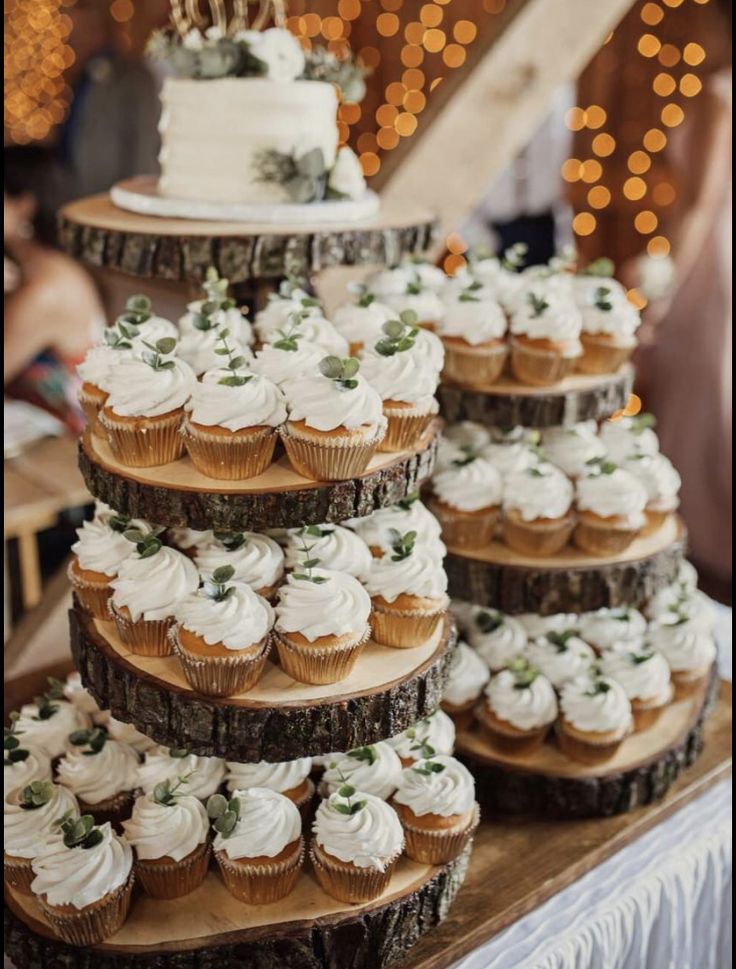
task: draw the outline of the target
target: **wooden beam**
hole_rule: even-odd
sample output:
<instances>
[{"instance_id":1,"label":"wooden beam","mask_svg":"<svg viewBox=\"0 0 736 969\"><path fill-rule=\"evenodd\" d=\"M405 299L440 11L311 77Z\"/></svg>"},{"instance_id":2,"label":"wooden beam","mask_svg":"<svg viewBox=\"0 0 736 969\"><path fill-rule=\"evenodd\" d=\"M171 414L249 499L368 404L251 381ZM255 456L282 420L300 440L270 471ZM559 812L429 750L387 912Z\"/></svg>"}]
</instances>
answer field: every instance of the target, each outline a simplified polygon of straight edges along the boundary
<instances>
[{"instance_id":1,"label":"wooden beam","mask_svg":"<svg viewBox=\"0 0 736 969\"><path fill-rule=\"evenodd\" d=\"M440 216L441 238L468 217L496 177L527 142L547 110L552 93L560 84L576 79L606 37L630 7L633 0L554 0L526 0L513 17L509 17L503 30L488 42L485 53L466 71L458 72L458 85L429 124L421 124L401 165L391 166L381 192L384 204L407 200L432 207ZM437 89L438 96L445 84L451 84L449 78Z\"/></svg>"}]
</instances>

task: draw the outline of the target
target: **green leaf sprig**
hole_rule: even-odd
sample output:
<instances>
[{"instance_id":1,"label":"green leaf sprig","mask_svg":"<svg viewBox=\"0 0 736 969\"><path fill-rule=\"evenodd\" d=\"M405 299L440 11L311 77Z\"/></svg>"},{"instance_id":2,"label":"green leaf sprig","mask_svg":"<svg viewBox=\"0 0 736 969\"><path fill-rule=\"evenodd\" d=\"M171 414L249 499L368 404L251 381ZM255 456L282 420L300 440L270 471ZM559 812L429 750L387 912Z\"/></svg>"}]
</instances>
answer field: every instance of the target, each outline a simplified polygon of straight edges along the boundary
<instances>
[{"instance_id":1,"label":"green leaf sprig","mask_svg":"<svg viewBox=\"0 0 736 969\"><path fill-rule=\"evenodd\" d=\"M615 269L615 263L608 257L600 257L587 265L580 273L582 275L605 278L613 278Z\"/></svg>"},{"instance_id":2,"label":"green leaf sprig","mask_svg":"<svg viewBox=\"0 0 736 969\"><path fill-rule=\"evenodd\" d=\"M607 693L611 688L611 684L607 681L599 677L595 677L592 681L590 689L586 691L584 695L592 697L598 695Z\"/></svg>"},{"instance_id":3,"label":"green leaf sprig","mask_svg":"<svg viewBox=\"0 0 736 969\"><path fill-rule=\"evenodd\" d=\"M139 558L144 559L152 556L158 553L163 546L163 544L159 536L164 530L164 527L156 526L149 532L145 533L137 528L129 528L123 532L124 537L129 541L135 544Z\"/></svg>"},{"instance_id":4,"label":"green leaf sprig","mask_svg":"<svg viewBox=\"0 0 736 969\"><path fill-rule=\"evenodd\" d=\"M514 688L518 690L529 688L538 676L540 671L531 665L527 659L523 657L518 657L510 662L506 667L514 676L515 681Z\"/></svg>"},{"instance_id":5,"label":"green leaf sprig","mask_svg":"<svg viewBox=\"0 0 736 969\"><path fill-rule=\"evenodd\" d=\"M391 528L389 531L392 552L391 561L402 561L410 557L414 552L417 535L417 531L411 530L402 535L397 529Z\"/></svg>"},{"instance_id":6,"label":"green leaf sprig","mask_svg":"<svg viewBox=\"0 0 736 969\"><path fill-rule=\"evenodd\" d=\"M139 328L134 324L126 321L123 317L119 317L113 326L106 327L104 333L104 340L106 345L111 348L117 350L131 349L133 345L133 340L139 336Z\"/></svg>"},{"instance_id":7,"label":"green leaf sprig","mask_svg":"<svg viewBox=\"0 0 736 969\"><path fill-rule=\"evenodd\" d=\"M652 429L656 427L657 423L656 417L650 413L643 412L633 416L630 420L630 429L633 434L638 435L648 429Z\"/></svg>"},{"instance_id":8,"label":"green leaf sprig","mask_svg":"<svg viewBox=\"0 0 736 969\"><path fill-rule=\"evenodd\" d=\"M278 349L290 352L294 352L298 350L298 340L303 337L303 333L300 329L300 325L303 318L300 313L291 313L288 318L289 328L280 328L275 331L279 338L270 344Z\"/></svg>"},{"instance_id":9,"label":"green leaf sprig","mask_svg":"<svg viewBox=\"0 0 736 969\"><path fill-rule=\"evenodd\" d=\"M343 804L335 801L331 801L331 805L335 811L344 815L349 816L355 815L365 807L367 802L364 800L352 801L357 789L348 783L343 782L336 792L338 796L348 803Z\"/></svg>"},{"instance_id":10,"label":"green leaf sprig","mask_svg":"<svg viewBox=\"0 0 736 969\"><path fill-rule=\"evenodd\" d=\"M18 731L17 725L20 715L17 711L12 711L9 716L10 722L10 727L4 727L4 766L8 767L26 760L29 755L29 751L22 747L18 738L22 731Z\"/></svg>"},{"instance_id":11,"label":"green leaf sprig","mask_svg":"<svg viewBox=\"0 0 736 969\"><path fill-rule=\"evenodd\" d=\"M613 304L610 298L612 292L610 288L602 286L596 288L594 296L594 303L595 307L603 311L611 311L613 308Z\"/></svg>"},{"instance_id":12,"label":"green leaf sprig","mask_svg":"<svg viewBox=\"0 0 736 969\"><path fill-rule=\"evenodd\" d=\"M536 318L542 315L549 307L547 300L533 292L527 293L527 301L532 308L532 316Z\"/></svg>"},{"instance_id":13,"label":"green leaf sprig","mask_svg":"<svg viewBox=\"0 0 736 969\"><path fill-rule=\"evenodd\" d=\"M399 352L404 352L414 347L419 330L417 325L418 318L416 313L412 310L405 310L399 314L399 320L390 320L383 324L382 331L385 335L375 345L376 352L383 356L392 356Z\"/></svg>"},{"instance_id":14,"label":"green leaf sprig","mask_svg":"<svg viewBox=\"0 0 736 969\"><path fill-rule=\"evenodd\" d=\"M220 276L216 268L211 266L207 270L205 280L203 286L208 302L216 304L218 309L225 310L235 308L236 304L235 300L228 295L228 292L230 283L228 278Z\"/></svg>"},{"instance_id":15,"label":"green leaf sprig","mask_svg":"<svg viewBox=\"0 0 736 969\"><path fill-rule=\"evenodd\" d=\"M313 569L320 564L321 559L310 556L316 544L317 543L307 544L306 535L314 535L309 529L316 526L309 526L300 532L301 546L300 551L304 556L301 562L301 567L307 571L293 574L295 580L310 582L314 584L323 584L329 580L328 576L313 575Z\"/></svg>"},{"instance_id":16,"label":"green leaf sprig","mask_svg":"<svg viewBox=\"0 0 736 969\"><path fill-rule=\"evenodd\" d=\"M618 465L609 459L602 457L595 457L584 462L589 469L589 475L594 476L611 475L617 470Z\"/></svg>"},{"instance_id":17,"label":"green leaf sprig","mask_svg":"<svg viewBox=\"0 0 736 969\"><path fill-rule=\"evenodd\" d=\"M35 810L48 803L53 796L54 790L54 784L49 780L35 780L23 788L18 803L19 807L23 810Z\"/></svg>"},{"instance_id":18,"label":"green leaf sprig","mask_svg":"<svg viewBox=\"0 0 736 969\"><path fill-rule=\"evenodd\" d=\"M646 662L653 658L655 654L652 646L648 643L644 643L639 651L631 651L627 654L629 659L635 666Z\"/></svg>"},{"instance_id":19,"label":"green leaf sprig","mask_svg":"<svg viewBox=\"0 0 736 969\"><path fill-rule=\"evenodd\" d=\"M421 279L418 273L415 273L412 279L407 284L405 291L407 295L418 295L422 293L422 286Z\"/></svg>"},{"instance_id":20,"label":"green leaf sprig","mask_svg":"<svg viewBox=\"0 0 736 969\"><path fill-rule=\"evenodd\" d=\"M217 345L214 350L215 355L228 356L227 369L231 372L218 380L218 384L233 387L243 386L253 379L254 374L240 374L236 372L248 366L245 357L237 352L236 348L229 346L228 339L230 332L228 328L222 328L219 332L217 338Z\"/></svg>"},{"instance_id":21,"label":"green leaf sprig","mask_svg":"<svg viewBox=\"0 0 736 969\"><path fill-rule=\"evenodd\" d=\"M506 269L510 271L517 272L524 266L528 252L528 245L525 243L516 243L505 250L501 259L501 265Z\"/></svg>"},{"instance_id":22,"label":"green leaf sprig","mask_svg":"<svg viewBox=\"0 0 736 969\"><path fill-rule=\"evenodd\" d=\"M369 745L353 749L347 752L347 756L351 758L367 764L371 766L376 762L377 758L374 747Z\"/></svg>"},{"instance_id":23,"label":"green leaf sprig","mask_svg":"<svg viewBox=\"0 0 736 969\"><path fill-rule=\"evenodd\" d=\"M230 837L236 828L240 816L241 804L239 797L234 797L229 800L222 794L213 794L208 798L206 806L208 816L211 820L213 829L224 838Z\"/></svg>"},{"instance_id":24,"label":"green leaf sprig","mask_svg":"<svg viewBox=\"0 0 736 969\"><path fill-rule=\"evenodd\" d=\"M330 355L323 358L319 364L320 373L325 377L332 380L338 390L345 391L358 388L359 382L356 378L360 366L358 359L354 357L342 358Z\"/></svg>"},{"instance_id":25,"label":"green leaf sprig","mask_svg":"<svg viewBox=\"0 0 736 969\"><path fill-rule=\"evenodd\" d=\"M93 756L101 752L105 745L108 739L108 731L102 726L93 728L77 730L71 733L68 738L70 743L76 747L89 747L81 753L85 756Z\"/></svg>"},{"instance_id":26,"label":"green leaf sprig","mask_svg":"<svg viewBox=\"0 0 736 969\"><path fill-rule=\"evenodd\" d=\"M48 720L55 715L59 708L57 701L61 699L56 692L53 688L44 694L34 698L34 703L38 711L33 715L32 719L36 721L43 721Z\"/></svg>"},{"instance_id":27,"label":"green leaf sprig","mask_svg":"<svg viewBox=\"0 0 736 969\"><path fill-rule=\"evenodd\" d=\"M459 457L452 460L452 465L456 467L464 467L476 461L481 455L471 444L463 444L459 449L463 457Z\"/></svg>"},{"instance_id":28,"label":"green leaf sprig","mask_svg":"<svg viewBox=\"0 0 736 969\"><path fill-rule=\"evenodd\" d=\"M433 774L440 773L445 770L445 765L439 763L430 759L424 759L413 765L411 769L415 772L423 776L429 777Z\"/></svg>"},{"instance_id":29,"label":"green leaf sprig","mask_svg":"<svg viewBox=\"0 0 736 969\"><path fill-rule=\"evenodd\" d=\"M562 632L550 631L546 633L545 638L551 645L555 646L557 653L567 652L569 642L573 637L577 636L577 629L569 629Z\"/></svg>"},{"instance_id":30,"label":"green leaf sprig","mask_svg":"<svg viewBox=\"0 0 736 969\"><path fill-rule=\"evenodd\" d=\"M243 547L247 541L245 534L241 532L213 531L214 537L223 547L227 552L233 552Z\"/></svg>"},{"instance_id":31,"label":"green leaf sprig","mask_svg":"<svg viewBox=\"0 0 736 969\"><path fill-rule=\"evenodd\" d=\"M174 361L170 359L166 359L176 348L177 340L172 337L164 337L152 344L147 341L142 341L147 349L141 355L141 359L150 367L155 371L160 371L174 369L175 365Z\"/></svg>"},{"instance_id":32,"label":"green leaf sprig","mask_svg":"<svg viewBox=\"0 0 736 969\"><path fill-rule=\"evenodd\" d=\"M397 506L404 511L409 511L414 504L420 499L420 493L418 489L398 501Z\"/></svg>"},{"instance_id":33,"label":"green leaf sprig","mask_svg":"<svg viewBox=\"0 0 736 969\"><path fill-rule=\"evenodd\" d=\"M63 834L63 844L70 849L76 848L89 849L94 847L102 842L104 837L102 831L95 825L93 816L89 814L76 818L68 812L65 816L60 819L59 826Z\"/></svg>"},{"instance_id":34,"label":"green leaf sprig","mask_svg":"<svg viewBox=\"0 0 736 969\"><path fill-rule=\"evenodd\" d=\"M475 624L482 633L486 634L490 634L494 632L505 624L505 619L501 612L493 610L482 610L475 615L474 620Z\"/></svg>"},{"instance_id":35,"label":"green leaf sprig","mask_svg":"<svg viewBox=\"0 0 736 969\"><path fill-rule=\"evenodd\" d=\"M186 792L179 789L188 782L193 772L189 772L191 773L179 776L175 783L172 783L171 779L167 779L155 785L152 793L154 801L163 806L170 806L174 804L177 797L183 796Z\"/></svg>"},{"instance_id":36,"label":"green leaf sprig","mask_svg":"<svg viewBox=\"0 0 736 969\"><path fill-rule=\"evenodd\" d=\"M478 281L475 281L462 290L458 296L458 301L463 303L468 302L474 302L478 303L481 302L481 298L475 295L476 291L482 288L482 284Z\"/></svg>"},{"instance_id":37,"label":"green leaf sprig","mask_svg":"<svg viewBox=\"0 0 736 969\"><path fill-rule=\"evenodd\" d=\"M293 202L305 203L324 199L327 191L327 169L323 152L318 147L298 156L294 153L286 153L266 148L256 153L253 159L253 166L258 173L258 180L265 183L274 183L283 186Z\"/></svg>"},{"instance_id":38,"label":"green leaf sprig","mask_svg":"<svg viewBox=\"0 0 736 969\"><path fill-rule=\"evenodd\" d=\"M203 585L203 589L205 596L215 602L222 602L232 595L234 591L234 587L227 584L233 577L235 573L234 567L230 565L225 565L217 568L212 574L211 578L205 579Z\"/></svg>"}]
</instances>

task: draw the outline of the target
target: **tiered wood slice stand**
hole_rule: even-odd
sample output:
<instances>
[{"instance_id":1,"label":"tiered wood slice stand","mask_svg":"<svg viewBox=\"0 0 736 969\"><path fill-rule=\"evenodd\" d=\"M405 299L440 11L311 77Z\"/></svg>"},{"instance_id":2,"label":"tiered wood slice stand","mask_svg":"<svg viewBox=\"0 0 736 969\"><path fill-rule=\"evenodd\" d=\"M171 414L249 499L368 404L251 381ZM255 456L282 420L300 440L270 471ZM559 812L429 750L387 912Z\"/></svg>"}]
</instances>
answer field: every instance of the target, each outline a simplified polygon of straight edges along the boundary
<instances>
[{"instance_id":1,"label":"tiered wood slice stand","mask_svg":"<svg viewBox=\"0 0 736 969\"><path fill-rule=\"evenodd\" d=\"M683 768L691 765L702 749L703 724L718 680L714 671L711 684L697 695L671 704L654 726L625 740L615 757L604 765L589 767L568 759L549 738L536 753L516 757L501 753L478 725L458 735L455 749L475 773L481 803L495 811L571 818L622 813L662 797ZM686 531L678 515L671 515L655 533L639 538L621 555L604 558L587 555L570 545L553 557L536 558L520 555L499 540L479 549L449 548L445 563L451 596L510 614L578 613L626 605L638 609L675 578L685 552ZM441 413L448 421L471 420L490 426L508 428L517 425L539 428L570 425L583 420L604 420L625 407L633 385L634 370L627 364L614 374L599 376L575 374L555 386L542 388L526 386L507 375L492 386L444 384L440 387Z\"/></svg>"}]
</instances>

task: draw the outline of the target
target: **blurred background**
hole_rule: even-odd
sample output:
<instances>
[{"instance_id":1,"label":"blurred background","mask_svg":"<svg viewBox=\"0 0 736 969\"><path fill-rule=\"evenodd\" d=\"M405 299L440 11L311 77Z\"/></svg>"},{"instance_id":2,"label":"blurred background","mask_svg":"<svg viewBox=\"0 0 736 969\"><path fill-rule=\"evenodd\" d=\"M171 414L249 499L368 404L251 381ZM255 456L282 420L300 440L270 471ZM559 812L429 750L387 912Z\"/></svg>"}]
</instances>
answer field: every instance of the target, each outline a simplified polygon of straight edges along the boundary
<instances>
[{"instance_id":1,"label":"blurred background","mask_svg":"<svg viewBox=\"0 0 736 969\"><path fill-rule=\"evenodd\" d=\"M431 203L441 218L441 236L434 256L449 274L464 266L468 248L482 243L498 251L519 240L528 243L530 261L541 262L573 244L585 261L608 255L643 315L636 392L627 412L653 411L663 447L683 476L682 509L690 532L691 551L705 589L730 604L731 566L731 88L731 0L603 0L595 4L521 0L288 0L288 25L306 46L317 40L339 54L349 47L370 70L364 102L340 105L340 138L355 149L372 186L386 198ZM160 68L147 60L144 47L152 30L168 21L168 0L5 0L5 195L4 199L5 397L22 403L5 414L6 559L22 577L21 589L5 589L16 616L39 601L44 584L67 553L86 493L76 474L71 437L80 428L74 395L74 367L106 319L119 313L131 284L99 274L93 278L55 246L55 210L67 200L105 190L121 178L157 169ZM45 466L34 468L24 446L38 433L59 440ZM162 315L178 315L182 297L161 285L146 287Z\"/></svg>"}]
</instances>

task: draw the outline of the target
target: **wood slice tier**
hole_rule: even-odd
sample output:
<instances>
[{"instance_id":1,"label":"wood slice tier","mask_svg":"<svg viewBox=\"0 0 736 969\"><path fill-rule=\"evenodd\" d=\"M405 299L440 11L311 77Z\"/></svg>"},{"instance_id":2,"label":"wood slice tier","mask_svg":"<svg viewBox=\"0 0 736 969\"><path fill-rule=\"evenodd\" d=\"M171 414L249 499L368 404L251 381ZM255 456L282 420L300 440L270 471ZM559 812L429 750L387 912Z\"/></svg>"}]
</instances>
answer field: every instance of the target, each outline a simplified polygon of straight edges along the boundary
<instances>
[{"instance_id":1,"label":"wood slice tier","mask_svg":"<svg viewBox=\"0 0 736 969\"><path fill-rule=\"evenodd\" d=\"M367 906L347 906L323 894L310 871L304 871L292 893L276 905L250 906L233 898L213 871L192 894L172 901L158 901L139 893L134 898L129 918L119 932L103 943L85 949L72 946L56 937L36 906L35 900L6 889L5 922L5 951L16 969L36 969L42 965L81 969L271 969L376 969L396 963L422 935L444 920L465 876L471 847L454 861L440 867L422 866L402 857L383 896Z\"/></svg>"},{"instance_id":2,"label":"wood slice tier","mask_svg":"<svg viewBox=\"0 0 736 969\"><path fill-rule=\"evenodd\" d=\"M626 739L612 760L600 766L586 766L567 758L550 738L536 751L525 756L505 754L497 750L478 727L458 734L456 752L474 772L479 801L489 809L506 814L532 814L548 817L580 818L624 813L662 798L682 770L692 764L703 749L704 722L717 694L718 677L714 666L710 680L697 694L671 703L651 727Z\"/></svg>"},{"instance_id":3,"label":"wood slice tier","mask_svg":"<svg viewBox=\"0 0 736 969\"><path fill-rule=\"evenodd\" d=\"M375 456L362 476L347 481L319 482L302 477L292 467L285 456L278 458L261 476L238 482L221 482L197 472L188 457L161 467L137 469L124 467L113 456L107 443L87 433L79 443L79 467L91 494L127 516L144 518L162 525L236 531L295 527L367 516L375 510L393 505L419 488L432 475L439 437L439 422L435 422L417 452L396 454L382 453Z\"/></svg>"},{"instance_id":4,"label":"wood slice tier","mask_svg":"<svg viewBox=\"0 0 736 969\"><path fill-rule=\"evenodd\" d=\"M198 283L204 280L208 268L213 266L234 285L258 279L279 279L289 276L305 278L322 269L340 265L397 264L403 255L418 254L429 248L437 225L432 213L403 205L398 209L386 204L372 219L319 227L264 225L163 218L136 214L117 208L106 193L71 202L58 215L60 245L69 255L90 266L115 270L137 277Z\"/></svg>"},{"instance_id":5,"label":"wood slice tier","mask_svg":"<svg viewBox=\"0 0 736 969\"><path fill-rule=\"evenodd\" d=\"M574 374L553 387L534 387L522 384L510 377L503 377L493 385L458 385L444 380L437 392L443 417L449 422L469 420L489 426L508 428L519 425L530 427L568 426L581 421L606 419L618 410L624 408L633 389L634 371L630 365L625 365L617 373L609 375Z\"/></svg>"},{"instance_id":6,"label":"wood slice tier","mask_svg":"<svg viewBox=\"0 0 736 969\"><path fill-rule=\"evenodd\" d=\"M72 655L83 682L102 709L109 709L115 718L128 722L164 746L188 747L192 752L241 762L280 761L350 749L390 738L434 711L439 705L448 666L457 641L454 627L449 618L436 636L423 645L405 650L368 643L349 677L336 685L314 686L293 681L270 658L257 684L246 694L224 699L203 696L194 691L183 676L177 657L147 657L134 655L117 637L113 624L95 621L76 607L70 611Z\"/></svg>"},{"instance_id":7,"label":"wood slice tier","mask_svg":"<svg viewBox=\"0 0 736 969\"><path fill-rule=\"evenodd\" d=\"M636 540L624 554L613 559L591 557L570 546L554 557L533 559L518 554L499 541L478 550L449 548L445 564L451 596L512 614L532 612L545 616L560 612L586 612L600 608L627 605L638 608L662 588L674 581L686 548L686 530L678 516L672 515L656 533Z\"/></svg>"}]
</instances>

